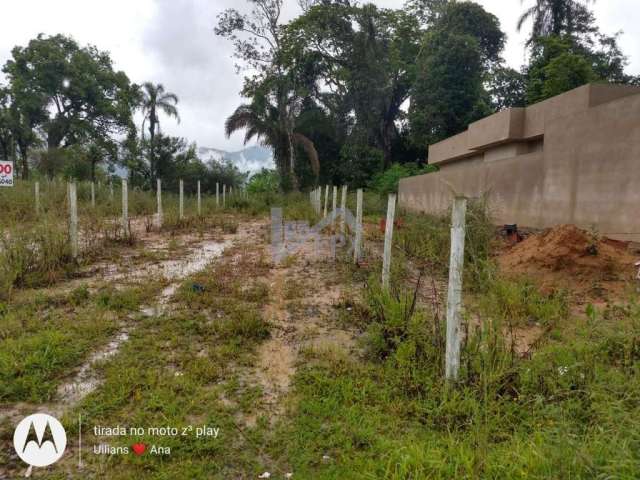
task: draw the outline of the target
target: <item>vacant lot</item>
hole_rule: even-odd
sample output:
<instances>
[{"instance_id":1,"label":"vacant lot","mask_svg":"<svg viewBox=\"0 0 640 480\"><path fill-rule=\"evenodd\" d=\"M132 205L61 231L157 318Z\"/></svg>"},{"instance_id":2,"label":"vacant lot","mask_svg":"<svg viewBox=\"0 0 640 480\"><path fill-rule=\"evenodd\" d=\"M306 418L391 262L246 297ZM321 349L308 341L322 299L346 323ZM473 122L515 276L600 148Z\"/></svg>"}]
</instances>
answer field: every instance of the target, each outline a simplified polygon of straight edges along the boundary
<instances>
[{"instance_id":1,"label":"vacant lot","mask_svg":"<svg viewBox=\"0 0 640 480\"><path fill-rule=\"evenodd\" d=\"M133 210L131 236L117 232L117 207L82 223L90 208L81 204L83 252L78 262L68 259L63 213L5 225L3 299L0 308L0 441L10 446L16 421L39 410L60 417L68 433L68 449L60 463L31 472L34 478L311 478L406 479L439 478L637 478L640 473L640 306L630 262L636 257L632 246L615 245L569 226L535 235L513 246L499 236L480 204L469 210L464 283L465 339L459 383L447 384L443 378L449 219L402 215L395 236L390 290L380 288L381 216L384 199L365 198L365 260L356 266L340 248L336 256L307 242L280 263L272 261L269 206L284 206L285 220L318 221L305 196L230 200L225 209L208 203L201 216L173 217L169 201L163 228L153 223L153 203L143 198ZM24 475L26 468L10 448L0 449L0 476ZM37 248L16 247L17 238L30 240ZM59 227L42 233L46 221Z\"/></svg>"}]
</instances>

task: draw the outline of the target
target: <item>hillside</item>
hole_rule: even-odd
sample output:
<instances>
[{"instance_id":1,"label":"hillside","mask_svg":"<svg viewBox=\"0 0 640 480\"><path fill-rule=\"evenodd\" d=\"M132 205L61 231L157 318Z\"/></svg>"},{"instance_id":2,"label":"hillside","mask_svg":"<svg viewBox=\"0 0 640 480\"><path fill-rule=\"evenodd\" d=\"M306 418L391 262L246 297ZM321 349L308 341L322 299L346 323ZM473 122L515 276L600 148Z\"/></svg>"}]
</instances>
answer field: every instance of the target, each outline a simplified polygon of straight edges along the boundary
<instances>
[{"instance_id":1,"label":"hillside","mask_svg":"<svg viewBox=\"0 0 640 480\"><path fill-rule=\"evenodd\" d=\"M252 174L264 168L274 168L273 157L271 149L260 146L252 146L235 152L231 152L209 147L198 147L198 156L208 165L213 161L229 161L238 167L239 171L248 171Z\"/></svg>"}]
</instances>

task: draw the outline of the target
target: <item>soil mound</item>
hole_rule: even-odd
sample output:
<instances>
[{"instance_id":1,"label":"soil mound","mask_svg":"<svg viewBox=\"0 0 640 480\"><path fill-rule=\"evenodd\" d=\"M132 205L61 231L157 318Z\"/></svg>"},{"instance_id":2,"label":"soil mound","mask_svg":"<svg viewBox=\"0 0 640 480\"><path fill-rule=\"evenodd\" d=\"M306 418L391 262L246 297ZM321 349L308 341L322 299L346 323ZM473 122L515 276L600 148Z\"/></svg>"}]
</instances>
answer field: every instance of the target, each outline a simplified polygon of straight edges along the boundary
<instances>
[{"instance_id":1,"label":"soil mound","mask_svg":"<svg viewBox=\"0 0 640 480\"><path fill-rule=\"evenodd\" d=\"M576 291L588 292L602 299L608 293L621 293L628 282L632 281L634 274L634 264L637 260L628 250L626 244L606 239L599 239L591 234L572 225L561 225L530 236L503 253L498 259L500 267L505 273L524 274L540 279L545 287L561 287Z\"/></svg>"}]
</instances>

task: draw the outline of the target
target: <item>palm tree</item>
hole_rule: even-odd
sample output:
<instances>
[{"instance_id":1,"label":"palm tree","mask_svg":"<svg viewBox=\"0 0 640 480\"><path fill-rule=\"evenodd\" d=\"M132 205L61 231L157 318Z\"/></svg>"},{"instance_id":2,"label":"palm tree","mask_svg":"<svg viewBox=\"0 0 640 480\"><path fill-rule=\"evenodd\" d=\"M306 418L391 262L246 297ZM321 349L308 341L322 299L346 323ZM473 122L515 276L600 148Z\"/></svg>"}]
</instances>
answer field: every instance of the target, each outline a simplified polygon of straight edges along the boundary
<instances>
[{"instance_id":1,"label":"palm tree","mask_svg":"<svg viewBox=\"0 0 640 480\"><path fill-rule=\"evenodd\" d=\"M227 137L239 130L246 129L244 144L248 143L251 139L256 138L264 145L272 148L277 169L281 178L281 184L285 187L289 178L293 187L297 189L298 183L295 171L295 145L301 146L307 155L317 182L320 168L318 155L313 142L307 137L291 128L287 128L281 117L278 107L267 104L265 108L260 108L255 104L243 104L238 107L232 115L227 118L225 125L225 130Z\"/></svg>"},{"instance_id":2,"label":"palm tree","mask_svg":"<svg viewBox=\"0 0 640 480\"><path fill-rule=\"evenodd\" d=\"M518 21L517 26L519 32L525 23L530 20L533 22L531 35L527 43L528 46L537 38L552 35L560 35L563 33L572 34L576 26L575 21L579 15L589 12L581 2L586 3L592 3L596 0L535 0L534 4L523 12ZM523 4L525 0L521 0Z\"/></svg>"},{"instance_id":3,"label":"palm tree","mask_svg":"<svg viewBox=\"0 0 640 480\"><path fill-rule=\"evenodd\" d=\"M142 136L144 140L145 122L149 122L150 147L149 152L149 158L151 179L153 180L156 175L156 168L154 154L154 145L156 133L160 133L160 123L158 113L162 112L167 116L176 118L179 122L180 120L176 106L179 100L176 94L169 92L165 92L165 87L161 84L154 84L150 82L144 82L143 87L141 105L144 117L142 128Z\"/></svg>"}]
</instances>

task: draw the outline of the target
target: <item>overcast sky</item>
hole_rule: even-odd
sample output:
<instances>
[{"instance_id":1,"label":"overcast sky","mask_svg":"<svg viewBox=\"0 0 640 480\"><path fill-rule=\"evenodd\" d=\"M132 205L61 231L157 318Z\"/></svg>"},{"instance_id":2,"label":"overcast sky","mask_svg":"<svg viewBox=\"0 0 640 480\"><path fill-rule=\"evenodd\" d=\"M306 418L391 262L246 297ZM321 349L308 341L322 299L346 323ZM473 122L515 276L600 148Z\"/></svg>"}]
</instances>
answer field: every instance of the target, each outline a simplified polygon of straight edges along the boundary
<instances>
[{"instance_id":1,"label":"overcast sky","mask_svg":"<svg viewBox=\"0 0 640 480\"><path fill-rule=\"evenodd\" d=\"M0 30L0 65L5 63L13 46L24 45L39 33L71 35L82 44L90 43L110 52L116 68L125 71L134 82L150 81L163 83L167 89L179 95L181 123L166 119L161 120L163 131L195 140L199 145L234 151L242 147L242 135L238 133L226 140L224 133L224 120L242 100L238 93L242 84L242 77L235 74L230 44L212 33L217 14L228 7L243 8L246 4L240 0L3 0L0 9L2 20ZM640 17L639 0L600 0L593 6L601 31L611 34L623 30L620 43L630 62L628 72L640 74ZM502 29L509 35L504 57L511 66L519 67L525 60L523 43L526 33L518 34L514 26L523 7L520 0L475 0L499 18ZM373 0L375 4L383 7L400 8L405 0ZM285 0L287 19L298 12L296 0ZM525 5L530 5L534 0L525 0Z\"/></svg>"}]
</instances>

